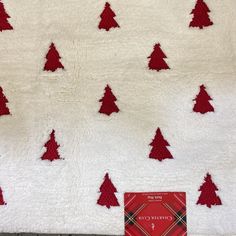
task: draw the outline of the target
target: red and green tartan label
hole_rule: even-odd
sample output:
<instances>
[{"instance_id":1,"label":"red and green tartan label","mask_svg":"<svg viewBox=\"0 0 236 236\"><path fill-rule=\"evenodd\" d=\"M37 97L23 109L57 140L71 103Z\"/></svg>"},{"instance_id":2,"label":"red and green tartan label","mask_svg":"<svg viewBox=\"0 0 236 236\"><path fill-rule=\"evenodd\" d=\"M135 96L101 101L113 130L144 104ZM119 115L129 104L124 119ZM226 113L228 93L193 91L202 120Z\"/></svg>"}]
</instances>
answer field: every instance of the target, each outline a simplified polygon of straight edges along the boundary
<instances>
[{"instance_id":1,"label":"red and green tartan label","mask_svg":"<svg viewBox=\"0 0 236 236\"><path fill-rule=\"evenodd\" d=\"M125 193L124 198L125 210L124 208L125 216L125 236L187 236L186 207L186 194L183 192L147 192L145 193Z\"/></svg>"}]
</instances>

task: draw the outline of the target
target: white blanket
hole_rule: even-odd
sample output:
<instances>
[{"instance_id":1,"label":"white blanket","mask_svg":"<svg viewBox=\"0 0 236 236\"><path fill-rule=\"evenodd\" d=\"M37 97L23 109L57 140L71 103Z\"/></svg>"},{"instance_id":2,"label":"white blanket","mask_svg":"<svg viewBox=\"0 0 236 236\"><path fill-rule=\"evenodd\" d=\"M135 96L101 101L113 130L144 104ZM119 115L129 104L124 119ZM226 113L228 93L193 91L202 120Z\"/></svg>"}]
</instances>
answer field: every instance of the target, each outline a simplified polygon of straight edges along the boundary
<instances>
[{"instance_id":1,"label":"white blanket","mask_svg":"<svg viewBox=\"0 0 236 236\"><path fill-rule=\"evenodd\" d=\"M236 235L236 160L236 33L235 0L205 0L211 10L209 14L214 25L201 30L187 27L192 18L190 13L194 7L196 0L145 0L109 1L120 27L107 31L97 29L105 2L101 0L5 0L4 5L10 17L9 21L15 30L0 32L0 85L9 101L8 106L12 115L0 117L0 185L7 205L0 206L0 232L74 233L124 234L123 195L125 191L185 191L187 195L187 215L189 235ZM223 206L214 206L210 209L205 206L196 205L199 194L198 189L208 171L219 189L217 193L221 199ZM118 191L117 196L120 206L109 209L96 204L99 194L99 188L107 171ZM149 145L159 127L170 145L169 149L174 158L161 161L147 158L151 149ZM158 72L148 70L148 58L155 43L160 43L167 57L166 61L171 69ZM202 83L214 101L210 101L216 111L203 115L192 111L194 104L193 100L197 94ZM98 113L101 104L97 101L102 98L106 84L109 84L117 99L116 103L121 111L108 116ZM50 42L54 42L60 54L65 70L58 70L54 73L42 71ZM45 151L43 146L48 139L53 128L61 156L65 160L43 161L40 158Z\"/></svg>"}]
</instances>

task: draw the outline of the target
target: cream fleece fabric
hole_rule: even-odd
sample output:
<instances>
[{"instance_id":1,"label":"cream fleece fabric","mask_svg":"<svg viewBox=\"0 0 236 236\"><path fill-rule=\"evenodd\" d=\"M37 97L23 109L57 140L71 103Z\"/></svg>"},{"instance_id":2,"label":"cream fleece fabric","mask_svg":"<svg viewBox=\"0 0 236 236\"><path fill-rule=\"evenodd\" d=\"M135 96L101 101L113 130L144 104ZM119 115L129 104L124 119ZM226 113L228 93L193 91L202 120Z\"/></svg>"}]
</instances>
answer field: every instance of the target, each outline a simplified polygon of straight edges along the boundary
<instances>
[{"instance_id":1,"label":"cream fleece fabric","mask_svg":"<svg viewBox=\"0 0 236 236\"><path fill-rule=\"evenodd\" d=\"M0 85L9 101L8 105L12 115L0 117L0 182L7 205L0 207L0 232L74 233L123 234L124 230L123 209L123 193L127 191L185 191L187 195L187 215L189 235L236 235L236 185L236 101L235 97L236 85L236 0L205 0L211 10L210 16L215 25L203 30L188 28L191 17L190 13L195 4L195 0L110 0L111 7L117 15L116 19L121 27L108 32L98 30L99 16L106 2L102 0L5 0L4 3L15 31L0 32ZM196 204L199 194L198 190L208 170L219 189L218 193L224 205L210 208ZM158 126L171 146L170 150L175 159L161 162L148 158L150 143ZM118 191L117 197L121 206L108 209L95 204L99 196L98 190L107 171ZM192 112L193 102L201 84L205 85L209 94L216 112L203 115ZM121 111L108 117L97 112L100 106L98 100L103 96L105 85L109 84L118 100L117 104ZM159 72L151 71L147 68L147 58L153 50L154 44L159 42L167 57L167 62L171 69ZM61 56L65 71L60 70L53 73L44 72L45 55L51 42L54 42ZM60 155L64 160L50 162L39 159L44 151L43 145L48 140L51 129L55 129L56 140L60 145Z\"/></svg>"}]
</instances>

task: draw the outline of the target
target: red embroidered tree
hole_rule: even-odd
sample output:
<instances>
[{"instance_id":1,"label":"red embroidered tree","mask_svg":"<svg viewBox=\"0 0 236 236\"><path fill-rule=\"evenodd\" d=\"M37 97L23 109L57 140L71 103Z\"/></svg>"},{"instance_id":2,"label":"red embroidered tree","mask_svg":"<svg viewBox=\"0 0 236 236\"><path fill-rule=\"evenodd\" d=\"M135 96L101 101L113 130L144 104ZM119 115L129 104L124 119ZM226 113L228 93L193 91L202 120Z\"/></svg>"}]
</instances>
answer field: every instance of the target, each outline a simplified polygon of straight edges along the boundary
<instances>
[{"instance_id":1,"label":"red embroidered tree","mask_svg":"<svg viewBox=\"0 0 236 236\"><path fill-rule=\"evenodd\" d=\"M211 176L208 172L205 178L204 177L204 182L200 187L198 191L201 191L201 193L197 202L197 204L205 205L209 208L211 208L212 205L222 205L221 200L219 196L217 196L216 191L218 191L218 190L217 186L213 183Z\"/></svg>"},{"instance_id":2,"label":"red embroidered tree","mask_svg":"<svg viewBox=\"0 0 236 236\"><path fill-rule=\"evenodd\" d=\"M105 7L103 11L100 16L101 18L101 20L98 27L100 29L106 29L104 30L108 31L112 28L120 27L114 18L116 15L110 7L110 4L107 2L106 1Z\"/></svg>"},{"instance_id":3,"label":"red embroidered tree","mask_svg":"<svg viewBox=\"0 0 236 236\"><path fill-rule=\"evenodd\" d=\"M119 206L118 200L117 199L115 195L115 194L117 191L115 187L111 181L111 178L110 180L109 176L107 172L104 178L104 181L100 187L100 190L101 194L98 200L97 199L97 204L101 205L102 206L107 206L105 207L110 208L112 206Z\"/></svg>"},{"instance_id":4,"label":"red embroidered tree","mask_svg":"<svg viewBox=\"0 0 236 236\"><path fill-rule=\"evenodd\" d=\"M213 99L208 95L208 94L204 85L201 85L200 87L200 91L199 93L193 101L196 101L194 106L193 109L194 112L201 112L199 113L204 114L208 112L214 112L214 108L212 106L209 101Z\"/></svg>"},{"instance_id":5,"label":"red embroidered tree","mask_svg":"<svg viewBox=\"0 0 236 236\"><path fill-rule=\"evenodd\" d=\"M118 113L119 111L119 109L115 103L117 100L108 84L105 89L105 92L103 98L102 98L98 101L103 103L102 104L101 107L99 111L101 113L103 113L109 116L110 115L114 112Z\"/></svg>"},{"instance_id":6,"label":"red embroidered tree","mask_svg":"<svg viewBox=\"0 0 236 236\"><path fill-rule=\"evenodd\" d=\"M149 145L152 146L151 153L150 151L149 158L156 159L160 161L164 160L165 159L173 159L173 157L172 155L167 148L167 146L170 146L168 142L164 139L160 129L159 127L156 132L156 134L153 140Z\"/></svg>"},{"instance_id":7,"label":"red embroidered tree","mask_svg":"<svg viewBox=\"0 0 236 236\"><path fill-rule=\"evenodd\" d=\"M4 200L2 190L0 186L0 205L6 205L6 202Z\"/></svg>"},{"instance_id":8,"label":"red embroidered tree","mask_svg":"<svg viewBox=\"0 0 236 236\"><path fill-rule=\"evenodd\" d=\"M52 132L50 135L50 139L45 143L44 147L46 147L46 151L41 158L43 160L47 160L52 161L56 160L61 159L59 154L58 151L58 147L59 149L60 145L58 145L55 139L55 132L53 129Z\"/></svg>"},{"instance_id":9,"label":"red embroidered tree","mask_svg":"<svg viewBox=\"0 0 236 236\"><path fill-rule=\"evenodd\" d=\"M149 55L148 59L150 58L148 65L150 70L154 70L158 71L163 70L170 69L166 62L165 62L164 58L167 58L163 51L162 51L160 43L159 43L154 46L154 49L150 56Z\"/></svg>"},{"instance_id":10,"label":"red embroidered tree","mask_svg":"<svg viewBox=\"0 0 236 236\"><path fill-rule=\"evenodd\" d=\"M9 115L10 113L10 112L6 104L7 102L8 104L8 101L4 94L3 95L3 90L0 86L0 116L3 115Z\"/></svg>"},{"instance_id":11,"label":"red embroidered tree","mask_svg":"<svg viewBox=\"0 0 236 236\"><path fill-rule=\"evenodd\" d=\"M213 23L210 19L208 14L210 11L206 3L202 0L197 0L195 7L192 11L191 14L193 14L193 18L189 25L189 27L200 27L198 28L203 29L203 27L207 27L213 25Z\"/></svg>"},{"instance_id":12,"label":"red embroidered tree","mask_svg":"<svg viewBox=\"0 0 236 236\"><path fill-rule=\"evenodd\" d=\"M3 3L2 4L1 0L0 1L0 31L7 30L12 30L13 28L8 21L8 17L9 19L10 17L5 10Z\"/></svg>"},{"instance_id":13,"label":"red embroidered tree","mask_svg":"<svg viewBox=\"0 0 236 236\"><path fill-rule=\"evenodd\" d=\"M44 67L44 71L53 71L51 72L57 71L55 70L62 68L60 69L64 69L64 67L61 63L60 60L61 58L54 44L55 43L51 43L51 46L50 44L49 50L46 56L47 61L46 62Z\"/></svg>"}]
</instances>

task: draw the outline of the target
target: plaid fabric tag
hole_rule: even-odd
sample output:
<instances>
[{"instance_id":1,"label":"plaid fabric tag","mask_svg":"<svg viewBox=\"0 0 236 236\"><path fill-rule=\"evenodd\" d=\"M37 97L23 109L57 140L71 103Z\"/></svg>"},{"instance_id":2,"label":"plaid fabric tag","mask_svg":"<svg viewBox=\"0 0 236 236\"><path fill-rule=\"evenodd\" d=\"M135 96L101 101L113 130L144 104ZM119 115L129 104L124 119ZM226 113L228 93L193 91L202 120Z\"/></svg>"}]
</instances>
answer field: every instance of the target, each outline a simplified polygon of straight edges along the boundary
<instances>
[{"instance_id":1,"label":"plaid fabric tag","mask_svg":"<svg viewBox=\"0 0 236 236\"><path fill-rule=\"evenodd\" d=\"M124 211L125 215L125 236L183 236L187 235L186 208L186 194L182 192L158 192L156 193L125 193L124 202L125 200L125 207Z\"/></svg>"}]
</instances>

